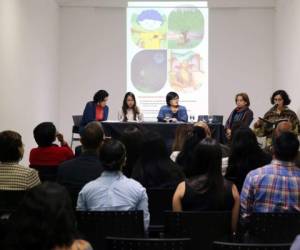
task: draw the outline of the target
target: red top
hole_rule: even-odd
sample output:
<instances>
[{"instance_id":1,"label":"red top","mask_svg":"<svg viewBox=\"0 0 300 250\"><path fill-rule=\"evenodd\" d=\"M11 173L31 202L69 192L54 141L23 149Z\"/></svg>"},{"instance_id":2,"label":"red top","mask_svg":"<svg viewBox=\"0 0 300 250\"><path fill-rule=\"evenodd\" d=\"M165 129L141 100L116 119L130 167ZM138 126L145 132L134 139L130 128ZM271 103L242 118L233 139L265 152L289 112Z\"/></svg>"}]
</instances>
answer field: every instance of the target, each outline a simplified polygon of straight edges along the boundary
<instances>
[{"instance_id":1,"label":"red top","mask_svg":"<svg viewBox=\"0 0 300 250\"><path fill-rule=\"evenodd\" d=\"M34 148L31 150L29 159L30 165L40 165L51 166L55 166L59 165L62 161L68 160L74 157L74 155L72 150L68 145L60 146L62 147L55 145L50 145L52 146Z\"/></svg>"},{"instance_id":2,"label":"red top","mask_svg":"<svg viewBox=\"0 0 300 250\"><path fill-rule=\"evenodd\" d=\"M104 109L99 105L97 105L96 108L96 121L102 121L104 117Z\"/></svg>"}]
</instances>

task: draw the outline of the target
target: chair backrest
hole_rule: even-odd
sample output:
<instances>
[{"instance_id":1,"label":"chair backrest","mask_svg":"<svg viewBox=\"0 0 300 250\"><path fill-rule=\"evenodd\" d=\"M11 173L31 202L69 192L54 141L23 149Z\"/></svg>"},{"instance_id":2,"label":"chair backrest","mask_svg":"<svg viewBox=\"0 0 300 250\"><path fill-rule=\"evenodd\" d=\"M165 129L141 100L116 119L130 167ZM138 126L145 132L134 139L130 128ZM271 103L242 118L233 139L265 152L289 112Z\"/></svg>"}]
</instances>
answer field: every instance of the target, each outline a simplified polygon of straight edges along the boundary
<instances>
[{"instance_id":1,"label":"chair backrest","mask_svg":"<svg viewBox=\"0 0 300 250\"><path fill-rule=\"evenodd\" d=\"M123 238L111 237L107 237L106 241L107 243L107 250L129 250L127 249L134 250L189 250L190 239L186 238L174 239L164 239L166 238L160 239L138 238Z\"/></svg>"},{"instance_id":2,"label":"chair backrest","mask_svg":"<svg viewBox=\"0 0 300 250\"><path fill-rule=\"evenodd\" d=\"M221 115L212 115L212 117L211 115L212 119L211 123L216 124L223 124L223 116ZM209 123L209 115L199 115L198 117L198 121L204 121L208 123Z\"/></svg>"},{"instance_id":3,"label":"chair backrest","mask_svg":"<svg viewBox=\"0 0 300 250\"><path fill-rule=\"evenodd\" d=\"M11 191L1 190L0 193L0 211L13 211L17 209L20 203L23 199L26 193L26 190L15 191Z\"/></svg>"},{"instance_id":4,"label":"chair backrest","mask_svg":"<svg viewBox=\"0 0 300 250\"><path fill-rule=\"evenodd\" d=\"M30 165L30 168L32 168L38 171L39 177L42 183L43 182L47 181L56 182L57 176L58 166L46 166L34 165Z\"/></svg>"},{"instance_id":5,"label":"chair backrest","mask_svg":"<svg viewBox=\"0 0 300 250\"><path fill-rule=\"evenodd\" d=\"M217 241L213 243L213 249L216 250L289 250L291 245L290 243L286 243L268 244L263 244L255 243L257 244L251 243L239 243L221 242Z\"/></svg>"},{"instance_id":6,"label":"chair backrest","mask_svg":"<svg viewBox=\"0 0 300 250\"><path fill-rule=\"evenodd\" d=\"M73 119L74 126L78 126L79 128L82 119L82 115L72 115L72 119Z\"/></svg>"},{"instance_id":7,"label":"chair backrest","mask_svg":"<svg viewBox=\"0 0 300 250\"><path fill-rule=\"evenodd\" d=\"M172 210L172 200L175 189L147 189L148 200L150 216L150 225L163 225L164 223L163 217L164 215L164 211L168 211Z\"/></svg>"},{"instance_id":8,"label":"chair backrest","mask_svg":"<svg viewBox=\"0 0 300 250\"><path fill-rule=\"evenodd\" d=\"M204 211L202 212L165 212L165 233L166 237L184 237L191 238L191 249L199 249L199 245L203 249L207 250L212 249L212 245L213 241L221 239L225 236L230 234L231 230L231 211L218 211L208 212Z\"/></svg>"},{"instance_id":9,"label":"chair backrest","mask_svg":"<svg viewBox=\"0 0 300 250\"><path fill-rule=\"evenodd\" d=\"M92 245L94 249L103 249L105 246L105 237L109 236L116 237L144 237L144 232L143 211L77 211L76 214L78 225L79 232L81 232L84 238L89 241Z\"/></svg>"},{"instance_id":10,"label":"chair backrest","mask_svg":"<svg viewBox=\"0 0 300 250\"><path fill-rule=\"evenodd\" d=\"M300 213L254 213L249 219L249 223L247 227L249 232L249 237L254 239L262 243L280 243L293 242L294 238L300 233Z\"/></svg>"}]
</instances>

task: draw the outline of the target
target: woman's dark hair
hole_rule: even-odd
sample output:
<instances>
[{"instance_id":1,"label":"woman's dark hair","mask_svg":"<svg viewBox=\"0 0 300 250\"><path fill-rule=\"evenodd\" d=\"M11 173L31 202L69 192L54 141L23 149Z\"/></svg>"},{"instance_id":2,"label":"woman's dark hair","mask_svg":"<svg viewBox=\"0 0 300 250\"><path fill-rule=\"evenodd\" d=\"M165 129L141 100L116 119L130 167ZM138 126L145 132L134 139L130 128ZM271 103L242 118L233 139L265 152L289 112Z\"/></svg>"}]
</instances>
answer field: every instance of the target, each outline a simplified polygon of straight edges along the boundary
<instances>
[{"instance_id":1,"label":"woman's dark hair","mask_svg":"<svg viewBox=\"0 0 300 250\"><path fill-rule=\"evenodd\" d=\"M179 98L179 95L175 92L169 92L166 97L166 102L169 107L170 105L170 101L176 98Z\"/></svg>"},{"instance_id":2,"label":"woman's dark hair","mask_svg":"<svg viewBox=\"0 0 300 250\"><path fill-rule=\"evenodd\" d=\"M127 103L127 99L129 96L133 98L134 102L133 108L132 106L134 116L134 120L136 120L136 117L140 112L137 106L136 105L136 100L135 95L131 92L127 92L124 97L122 108L122 111L124 115L124 119L122 120L127 121L127 109L129 108Z\"/></svg>"},{"instance_id":3,"label":"woman's dark hair","mask_svg":"<svg viewBox=\"0 0 300 250\"><path fill-rule=\"evenodd\" d=\"M222 174L222 152L221 147L219 143L213 139L209 138L206 138L199 143L198 143L193 152L191 164L186 170L188 175L191 180L198 180L199 176L206 177L202 180L206 180L200 185L192 185L192 188L196 191L202 193L208 192L212 192L216 197L216 204L220 204L224 196L225 190L224 186L224 182ZM195 184L198 182L194 182Z\"/></svg>"},{"instance_id":4,"label":"woman's dark hair","mask_svg":"<svg viewBox=\"0 0 300 250\"><path fill-rule=\"evenodd\" d=\"M147 131L144 136L144 140L140 157L134 167L132 177L141 183L145 187L175 187L183 178L183 174L180 170L178 166L171 160L165 143L161 136L157 132Z\"/></svg>"},{"instance_id":5,"label":"woman's dark hair","mask_svg":"<svg viewBox=\"0 0 300 250\"><path fill-rule=\"evenodd\" d=\"M126 149L126 161L125 165L122 170L124 174L128 177L131 177L133 167L139 157L141 153L143 142L143 135L142 131L138 128L134 126L130 126L125 129L124 130L121 136L120 140L124 145Z\"/></svg>"},{"instance_id":6,"label":"woman's dark hair","mask_svg":"<svg viewBox=\"0 0 300 250\"><path fill-rule=\"evenodd\" d=\"M283 161L294 161L298 153L299 145L299 141L297 137L294 133L290 132L283 132L281 135L276 138L273 147L274 154L276 158L277 159Z\"/></svg>"},{"instance_id":7,"label":"woman's dark hair","mask_svg":"<svg viewBox=\"0 0 300 250\"><path fill-rule=\"evenodd\" d=\"M103 166L104 170L109 171L120 171L122 168L125 162L126 158L126 150L124 145L120 141L112 139L105 141L100 150L100 154L99 158Z\"/></svg>"},{"instance_id":8,"label":"woman's dark hair","mask_svg":"<svg viewBox=\"0 0 300 250\"><path fill-rule=\"evenodd\" d=\"M257 138L253 131L247 127L242 127L234 131L232 139L229 159L228 162L228 167L226 173L226 178L234 182L237 186L238 190L241 190L244 180L247 174L252 170L267 164L271 161L271 156L264 152L259 145Z\"/></svg>"},{"instance_id":9,"label":"woman's dark hair","mask_svg":"<svg viewBox=\"0 0 300 250\"><path fill-rule=\"evenodd\" d=\"M247 93L240 93L236 94L235 98L235 102L237 102L237 99L239 96L242 97L243 100L247 103L246 106L249 107L250 105L250 101L249 97Z\"/></svg>"},{"instance_id":10,"label":"woman's dark hair","mask_svg":"<svg viewBox=\"0 0 300 250\"><path fill-rule=\"evenodd\" d=\"M93 102L97 104L98 103L104 101L105 98L109 96L108 92L104 90L100 90L96 92L93 98Z\"/></svg>"},{"instance_id":11,"label":"woman's dark hair","mask_svg":"<svg viewBox=\"0 0 300 250\"><path fill-rule=\"evenodd\" d=\"M55 140L56 136L56 130L57 132L55 125L51 122L45 122L41 123L35 127L33 132L34 138L39 147L44 147L51 146Z\"/></svg>"},{"instance_id":12,"label":"woman's dark hair","mask_svg":"<svg viewBox=\"0 0 300 250\"><path fill-rule=\"evenodd\" d=\"M183 147L185 140L192 134L193 130L193 125L191 124L180 124L176 129L175 134L175 138L172 146L172 150L175 151L181 151Z\"/></svg>"},{"instance_id":13,"label":"woman's dark hair","mask_svg":"<svg viewBox=\"0 0 300 250\"><path fill-rule=\"evenodd\" d=\"M274 100L275 96L280 95L282 97L284 105L288 105L292 102L291 101L286 91L282 90L279 90L275 91L272 95L271 99L271 103L273 106L275 102Z\"/></svg>"},{"instance_id":14,"label":"woman's dark hair","mask_svg":"<svg viewBox=\"0 0 300 250\"><path fill-rule=\"evenodd\" d=\"M199 144L197 143L201 142L205 137L206 139L206 133L204 127L194 126L193 129L192 133L186 139L183 145L183 147L181 151L178 155L176 159L176 163L181 166L187 178L188 176L189 175L186 171L186 167L189 167L191 163L194 148Z\"/></svg>"},{"instance_id":15,"label":"woman's dark hair","mask_svg":"<svg viewBox=\"0 0 300 250\"><path fill-rule=\"evenodd\" d=\"M16 162L20 161L23 156L21 151L19 150L23 147L22 139L20 134L14 131L6 130L8 131L2 131L0 134L0 162Z\"/></svg>"},{"instance_id":16,"label":"woman's dark hair","mask_svg":"<svg viewBox=\"0 0 300 250\"><path fill-rule=\"evenodd\" d=\"M56 183L50 182L46 182L33 188L27 192L19 207L13 215L10 220L11 227L9 229L7 243L8 247L4 249L25 250L30 250L34 249L45 250L51 250L58 246L61 247L70 247L75 239L77 238L76 220L69 195L66 189L62 186Z\"/></svg>"}]
</instances>

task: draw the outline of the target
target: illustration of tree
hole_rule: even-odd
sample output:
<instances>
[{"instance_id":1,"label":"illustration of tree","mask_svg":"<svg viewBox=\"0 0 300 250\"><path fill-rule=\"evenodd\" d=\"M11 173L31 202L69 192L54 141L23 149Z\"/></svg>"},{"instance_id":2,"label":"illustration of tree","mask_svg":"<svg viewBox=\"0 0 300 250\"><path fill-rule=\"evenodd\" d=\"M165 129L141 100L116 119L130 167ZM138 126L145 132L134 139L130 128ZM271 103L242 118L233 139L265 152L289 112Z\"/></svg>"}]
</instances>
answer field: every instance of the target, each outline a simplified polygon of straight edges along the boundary
<instances>
[{"instance_id":1,"label":"illustration of tree","mask_svg":"<svg viewBox=\"0 0 300 250\"><path fill-rule=\"evenodd\" d=\"M169 26L169 30L171 30L177 32L181 34L183 40L182 43L185 44L189 42L188 33L191 32L203 33L204 25L204 18L202 14L198 9L194 8L179 8L179 9L172 11L169 16L168 20Z\"/></svg>"}]
</instances>

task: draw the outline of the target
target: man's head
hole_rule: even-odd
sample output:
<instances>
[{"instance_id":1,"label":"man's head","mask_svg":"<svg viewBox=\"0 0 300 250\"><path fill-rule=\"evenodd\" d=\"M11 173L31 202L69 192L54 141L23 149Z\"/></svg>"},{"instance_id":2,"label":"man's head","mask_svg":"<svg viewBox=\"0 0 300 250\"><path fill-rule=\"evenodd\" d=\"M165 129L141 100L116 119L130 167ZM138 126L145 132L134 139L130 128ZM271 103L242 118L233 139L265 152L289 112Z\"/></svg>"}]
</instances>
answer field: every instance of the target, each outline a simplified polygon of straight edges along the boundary
<instances>
[{"instance_id":1,"label":"man's head","mask_svg":"<svg viewBox=\"0 0 300 250\"><path fill-rule=\"evenodd\" d=\"M281 136L280 135L284 132L291 132L292 130L292 123L288 121L283 121L279 123L276 128L274 132L275 134L274 133L275 137Z\"/></svg>"},{"instance_id":2,"label":"man's head","mask_svg":"<svg viewBox=\"0 0 300 250\"><path fill-rule=\"evenodd\" d=\"M102 164L105 171L120 171L124 165L126 160L126 151L125 147L121 142L117 140L112 139L107 141L106 140L100 150L100 156L99 158Z\"/></svg>"},{"instance_id":3,"label":"man's head","mask_svg":"<svg viewBox=\"0 0 300 250\"><path fill-rule=\"evenodd\" d=\"M85 127L82 132L80 140L82 144L83 148L83 150L98 150L101 145L103 141L104 137L104 132L102 127L100 123L96 122L89 122Z\"/></svg>"},{"instance_id":4,"label":"man's head","mask_svg":"<svg viewBox=\"0 0 300 250\"><path fill-rule=\"evenodd\" d=\"M44 122L42 123L41 123L35 127L33 132L34 136L34 138L39 147L46 147L51 146L54 141L55 141L57 132L56 129L55 125L51 122Z\"/></svg>"},{"instance_id":5,"label":"man's head","mask_svg":"<svg viewBox=\"0 0 300 250\"><path fill-rule=\"evenodd\" d=\"M290 132L284 132L279 135L279 136L275 138L273 148L273 153L276 159L283 161L294 161L298 153L299 146L299 142L297 137L294 133Z\"/></svg>"}]
</instances>

